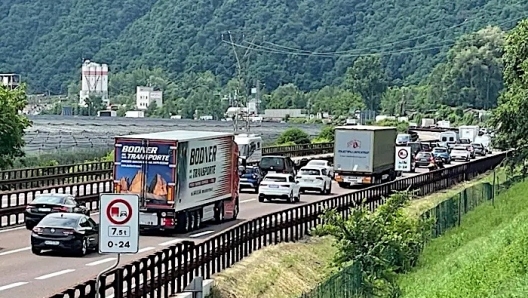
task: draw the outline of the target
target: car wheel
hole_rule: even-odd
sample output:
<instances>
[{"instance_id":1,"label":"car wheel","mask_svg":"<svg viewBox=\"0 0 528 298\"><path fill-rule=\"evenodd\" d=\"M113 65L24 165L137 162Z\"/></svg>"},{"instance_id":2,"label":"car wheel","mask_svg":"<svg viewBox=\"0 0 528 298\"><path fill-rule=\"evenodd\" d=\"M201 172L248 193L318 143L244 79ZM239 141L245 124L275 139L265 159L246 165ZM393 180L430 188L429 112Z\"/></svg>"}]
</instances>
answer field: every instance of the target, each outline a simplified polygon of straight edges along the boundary
<instances>
[{"instance_id":1,"label":"car wheel","mask_svg":"<svg viewBox=\"0 0 528 298\"><path fill-rule=\"evenodd\" d=\"M329 185L328 189L325 190L325 194L328 195L332 194L331 193L331 190L332 186L330 183L330 187Z\"/></svg>"},{"instance_id":2,"label":"car wheel","mask_svg":"<svg viewBox=\"0 0 528 298\"><path fill-rule=\"evenodd\" d=\"M292 191L289 196L287 201L289 202L287 203L292 203L294 200L293 191Z\"/></svg>"},{"instance_id":3,"label":"car wheel","mask_svg":"<svg viewBox=\"0 0 528 298\"><path fill-rule=\"evenodd\" d=\"M25 227L27 228L25 229L32 230L34 227L35 226L26 222Z\"/></svg>"},{"instance_id":4,"label":"car wheel","mask_svg":"<svg viewBox=\"0 0 528 298\"><path fill-rule=\"evenodd\" d=\"M264 202L265 201L264 197L260 196L258 198L259 203L260 202Z\"/></svg>"},{"instance_id":5,"label":"car wheel","mask_svg":"<svg viewBox=\"0 0 528 298\"><path fill-rule=\"evenodd\" d=\"M34 247L32 245L31 249L32 253L36 255L40 255L42 252L42 250Z\"/></svg>"},{"instance_id":6,"label":"car wheel","mask_svg":"<svg viewBox=\"0 0 528 298\"><path fill-rule=\"evenodd\" d=\"M323 188L318 192L321 194L325 194L326 192L326 182L323 186Z\"/></svg>"},{"instance_id":7,"label":"car wheel","mask_svg":"<svg viewBox=\"0 0 528 298\"><path fill-rule=\"evenodd\" d=\"M82 256L81 257L86 255L88 251L88 243L86 238L84 238L81 240L81 244L77 253L78 256Z\"/></svg>"},{"instance_id":8,"label":"car wheel","mask_svg":"<svg viewBox=\"0 0 528 298\"><path fill-rule=\"evenodd\" d=\"M259 190L259 186L258 186L254 189L254 193L258 194Z\"/></svg>"}]
</instances>

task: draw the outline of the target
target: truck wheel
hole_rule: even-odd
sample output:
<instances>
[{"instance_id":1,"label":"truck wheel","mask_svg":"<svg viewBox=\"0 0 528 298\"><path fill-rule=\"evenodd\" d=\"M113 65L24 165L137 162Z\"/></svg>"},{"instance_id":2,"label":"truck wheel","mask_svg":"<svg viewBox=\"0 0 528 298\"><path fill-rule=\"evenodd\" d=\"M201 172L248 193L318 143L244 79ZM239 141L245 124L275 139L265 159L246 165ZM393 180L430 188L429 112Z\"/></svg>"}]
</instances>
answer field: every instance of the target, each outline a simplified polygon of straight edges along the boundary
<instances>
[{"instance_id":1,"label":"truck wheel","mask_svg":"<svg viewBox=\"0 0 528 298\"><path fill-rule=\"evenodd\" d=\"M219 210L215 211L215 221L216 223L220 223L224 221L224 207L223 202L218 203L218 205L219 205L217 209Z\"/></svg>"},{"instance_id":2,"label":"truck wheel","mask_svg":"<svg viewBox=\"0 0 528 298\"><path fill-rule=\"evenodd\" d=\"M187 212L181 212L177 217L177 224L176 229L178 233L186 233L190 231L190 224L189 217Z\"/></svg>"},{"instance_id":3,"label":"truck wheel","mask_svg":"<svg viewBox=\"0 0 528 298\"><path fill-rule=\"evenodd\" d=\"M239 200L237 197L234 208L234 212L233 216L231 220L236 220L238 216L239 212Z\"/></svg>"},{"instance_id":4,"label":"truck wheel","mask_svg":"<svg viewBox=\"0 0 528 298\"><path fill-rule=\"evenodd\" d=\"M196 230L200 229L201 228L202 218L200 211L198 210L199 211L195 211L195 213L194 217L195 221L194 226Z\"/></svg>"}]
</instances>

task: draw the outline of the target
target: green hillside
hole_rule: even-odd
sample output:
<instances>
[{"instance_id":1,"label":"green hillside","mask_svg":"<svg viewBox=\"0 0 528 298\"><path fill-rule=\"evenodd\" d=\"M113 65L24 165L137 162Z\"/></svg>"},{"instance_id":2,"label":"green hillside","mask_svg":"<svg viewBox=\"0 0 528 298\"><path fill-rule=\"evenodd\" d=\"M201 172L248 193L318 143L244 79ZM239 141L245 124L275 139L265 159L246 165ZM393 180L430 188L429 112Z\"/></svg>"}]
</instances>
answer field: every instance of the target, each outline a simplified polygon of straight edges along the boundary
<instances>
[{"instance_id":1,"label":"green hillside","mask_svg":"<svg viewBox=\"0 0 528 298\"><path fill-rule=\"evenodd\" d=\"M528 285L528 233L528 202L525 195L528 188L528 183L524 182L513 186L510 190L500 195L494 205L490 203L480 206L463 217L461 225L449 231L444 235L430 242L425 248L417 267L413 272L400 276L399 283L403 292L401 297L410 298L509 297L526 297Z\"/></svg>"},{"instance_id":2,"label":"green hillside","mask_svg":"<svg viewBox=\"0 0 528 298\"><path fill-rule=\"evenodd\" d=\"M280 84L292 82L302 90L310 90L340 82L346 69L358 56L373 53L381 53L391 83L418 83L444 58L447 51L461 34L478 30L490 24L509 30L528 8L528 2L489 0L380 1L309 0L269 1L255 0L237 1L103 0L63 0L49 1L14 0L0 3L0 72L20 72L28 81L32 92L65 93L69 82L78 77L82 57L109 64L114 73L141 67L159 67L166 71L172 79L180 78L183 73L211 71L225 83L236 74L236 61L232 45L228 43L232 39L245 75L260 79L270 91Z\"/></svg>"}]
</instances>

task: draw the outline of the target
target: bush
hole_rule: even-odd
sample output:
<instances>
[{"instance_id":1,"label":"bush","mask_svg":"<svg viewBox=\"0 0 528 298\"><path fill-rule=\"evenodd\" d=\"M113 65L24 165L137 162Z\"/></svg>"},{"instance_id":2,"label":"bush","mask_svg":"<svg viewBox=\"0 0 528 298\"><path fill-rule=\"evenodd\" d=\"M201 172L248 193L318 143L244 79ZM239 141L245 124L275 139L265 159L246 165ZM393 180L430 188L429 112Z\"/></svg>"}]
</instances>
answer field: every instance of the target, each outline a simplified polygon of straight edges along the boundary
<instances>
[{"instance_id":1,"label":"bush","mask_svg":"<svg viewBox=\"0 0 528 298\"><path fill-rule=\"evenodd\" d=\"M398 285L396 281L396 274L407 272L415 265L426 241L430 236L431 222L411 217L404 213L404 209L409 203L412 196L409 192L398 192L390 197L385 204L379 207L376 211L372 212L365 206L351 209L348 219L344 219L336 210L326 211L323 216L324 224L315 228L313 233L319 236L330 235L336 238L338 252L334 257L335 264L342 268L348 266L352 263L358 264L361 269L363 282L360 290L360 295L390 297L397 296L399 292Z\"/></svg>"},{"instance_id":2,"label":"bush","mask_svg":"<svg viewBox=\"0 0 528 298\"><path fill-rule=\"evenodd\" d=\"M308 134L300 129L296 128L292 128L285 131L281 134L277 140L277 145L293 144L297 145L302 144L308 144L311 142Z\"/></svg>"}]
</instances>

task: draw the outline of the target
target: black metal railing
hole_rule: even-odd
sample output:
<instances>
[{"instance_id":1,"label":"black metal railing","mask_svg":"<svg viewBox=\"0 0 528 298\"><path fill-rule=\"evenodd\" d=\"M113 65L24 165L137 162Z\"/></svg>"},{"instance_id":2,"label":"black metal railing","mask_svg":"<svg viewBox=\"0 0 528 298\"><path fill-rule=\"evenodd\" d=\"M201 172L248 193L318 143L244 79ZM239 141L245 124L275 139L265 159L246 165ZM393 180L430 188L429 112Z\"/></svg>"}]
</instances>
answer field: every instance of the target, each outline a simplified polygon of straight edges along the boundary
<instances>
[{"instance_id":1,"label":"black metal railing","mask_svg":"<svg viewBox=\"0 0 528 298\"><path fill-rule=\"evenodd\" d=\"M153 298L166 297L179 292L196 276L207 278L231 266L256 251L266 246L284 242L296 241L307 235L312 228L321 223L320 216L325 209L334 208L346 218L350 209L363 203L373 210L385 202L386 198L395 191L410 189L417 191L418 195L426 195L449 187L472 178L498 166L505 157L506 152L493 156L435 171L422 174L367 188L359 191L324 199L320 201L268 214L239 224L200 243L186 241L167 248L116 269L102 276L100 292L106 295L112 294L115 298L148 297ZM91 279L53 296L51 298L95 298L95 280Z\"/></svg>"}]
</instances>

